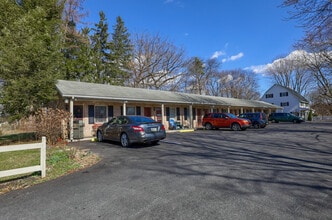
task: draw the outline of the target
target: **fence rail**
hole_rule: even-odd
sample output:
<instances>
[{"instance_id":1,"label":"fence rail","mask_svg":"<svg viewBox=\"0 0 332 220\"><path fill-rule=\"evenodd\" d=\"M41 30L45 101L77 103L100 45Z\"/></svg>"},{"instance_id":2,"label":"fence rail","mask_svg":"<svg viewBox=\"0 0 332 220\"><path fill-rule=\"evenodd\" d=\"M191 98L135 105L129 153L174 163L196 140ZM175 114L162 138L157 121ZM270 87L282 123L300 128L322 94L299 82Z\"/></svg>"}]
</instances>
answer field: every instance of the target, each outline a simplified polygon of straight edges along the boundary
<instances>
[{"instance_id":1,"label":"fence rail","mask_svg":"<svg viewBox=\"0 0 332 220\"><path fill-rule=\"evenodd\" d=\"M42 142L40 143L27 144L17 145L4 146L0 147L0 153L3 152L7 152L25 150L36 149L40 149L40 165L26 167L8 170L0 171L0 178L15 175L39 171L41 171L41 175L43 179L46 175L46 137L42 137Z\"/></svg>"}]
</instances>

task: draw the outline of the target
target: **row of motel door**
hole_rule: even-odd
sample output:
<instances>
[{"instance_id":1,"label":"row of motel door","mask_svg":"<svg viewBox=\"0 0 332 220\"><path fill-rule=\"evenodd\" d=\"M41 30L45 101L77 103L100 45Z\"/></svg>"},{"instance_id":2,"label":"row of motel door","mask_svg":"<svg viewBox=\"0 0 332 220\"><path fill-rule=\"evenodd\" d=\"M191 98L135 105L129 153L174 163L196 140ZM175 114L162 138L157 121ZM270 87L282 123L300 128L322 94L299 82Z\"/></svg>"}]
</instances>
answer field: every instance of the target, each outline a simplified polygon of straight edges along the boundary
<instances>
[{"instance_id":1,"label":"row of motel door","mask_svg":"<svg viewBox=\"0 0 332 220\"><path fill-rule=\"evenodd\" d=\"M161 107L155 107L155 113L156 121L161 122L162 122L162 112ZM198 127L202 126L202 113L201 109L196 109L196 113L197 125ZM153 116L152 113L151 107L144 107L144 116L150 117ZM169 117L169 118L173 118L176 119L177 117L176 112L176 108L172 107L174 108L170 108Z\"/></svg>"}]
</instances>

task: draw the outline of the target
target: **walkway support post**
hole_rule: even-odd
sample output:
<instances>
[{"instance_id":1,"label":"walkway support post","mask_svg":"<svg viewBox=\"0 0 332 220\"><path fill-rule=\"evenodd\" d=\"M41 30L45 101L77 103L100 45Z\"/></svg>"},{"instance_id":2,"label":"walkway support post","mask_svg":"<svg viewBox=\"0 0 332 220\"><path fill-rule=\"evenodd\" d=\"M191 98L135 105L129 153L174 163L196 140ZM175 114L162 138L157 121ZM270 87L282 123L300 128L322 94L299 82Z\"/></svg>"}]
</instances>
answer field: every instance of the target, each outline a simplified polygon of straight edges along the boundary
<instances>
[{"instance_id":1,"label":"walkway support post","mask_svg":"<svg viewBox=\"0 0 332 220\"><path fill-rule=\"evenodd\" d=\"M165 117L163 116L165 116L164 112L165 114L165 109L163 108L165 108L164 104L161 104L161 110L162 118L161 116L162 120L162 124L165 126Z\"/></svg>"},{"instance_id":2,"label":"walkway support post","mask_svg":"<svg viewBox=\"0 0 332 220\"><path fill-rule=\"evenodd\" d=\"M74 106L73 108L74 104L74 98L73 96L70 100L69 106L70 112L70 141L73 141L73 125L74 117L73 112Z\"/></svg>"},{"instance_id":3,"label":"walkway support post","mask_svg":"<svg viewBox=\"0 0 332 220\"><path fill-rule=\"evenodd\" d=\"M192 129L193 127L193 104L189 105L189 123L190 121L189 128Z\"/></svg>"},{"instance_id":4,"label":"walkway support post","mask_svg":"<svg viewBox=\"0 0 332 220\"><path fill-rule=\"evenodd\" d=\"M124 101L123 104L123 116L126 116L126 107L127 101Z\"/></svg>"}]
</instances>

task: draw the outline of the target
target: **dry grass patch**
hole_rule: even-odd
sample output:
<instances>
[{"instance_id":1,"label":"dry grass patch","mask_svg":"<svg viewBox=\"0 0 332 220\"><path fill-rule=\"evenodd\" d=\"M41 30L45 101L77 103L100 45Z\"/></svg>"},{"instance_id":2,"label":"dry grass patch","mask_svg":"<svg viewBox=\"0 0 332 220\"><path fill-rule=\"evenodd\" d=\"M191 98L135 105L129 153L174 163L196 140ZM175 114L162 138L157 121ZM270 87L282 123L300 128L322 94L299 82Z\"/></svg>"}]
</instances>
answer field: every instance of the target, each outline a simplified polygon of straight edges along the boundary
<instances>
[{"instance_id":1,"label":"dry grass patch","mask_svg":"<svg viewBox=\"0 0 332 220\"><path fill-rule=\"evenodd\" d=\"M64 146L59 146L55 147L47 147L46 176L45 178L41 178L40 172L35 172L33 173L0 178L0 195L13 190L25 188L40 183L51 180L70 173L86 168L95 164L100 160L99 156L88 150L83 150L72 147ZM40 150L27 150L25 151L18 151L2 153L0 155L0 170L4 170L18 168L28 166L38 165L40 161L39 160Z\"/></svg>"}]
</instances>

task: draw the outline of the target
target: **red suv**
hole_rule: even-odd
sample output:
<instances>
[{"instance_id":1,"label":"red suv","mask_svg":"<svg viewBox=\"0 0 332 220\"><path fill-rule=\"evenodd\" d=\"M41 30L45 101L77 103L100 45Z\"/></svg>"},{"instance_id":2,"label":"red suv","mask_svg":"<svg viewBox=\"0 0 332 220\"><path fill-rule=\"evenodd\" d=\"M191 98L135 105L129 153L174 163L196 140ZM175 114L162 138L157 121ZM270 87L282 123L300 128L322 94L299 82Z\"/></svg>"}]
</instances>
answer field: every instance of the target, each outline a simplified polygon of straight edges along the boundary
<instances>
[{"instance_id":1,"label":"red suv","mask_svg":"<svg viewBox=\"0 0 332 220\"><path fill-rule=\"evenodd\" d=\"M206 114L203 118L203 126L208 130L210 130L214 128L229 128L235 131L242 130L246 130L251 125L250 120L239 118L233 114L229 113L208 113L210 114Z\"/></svg>"}]
</instances>

